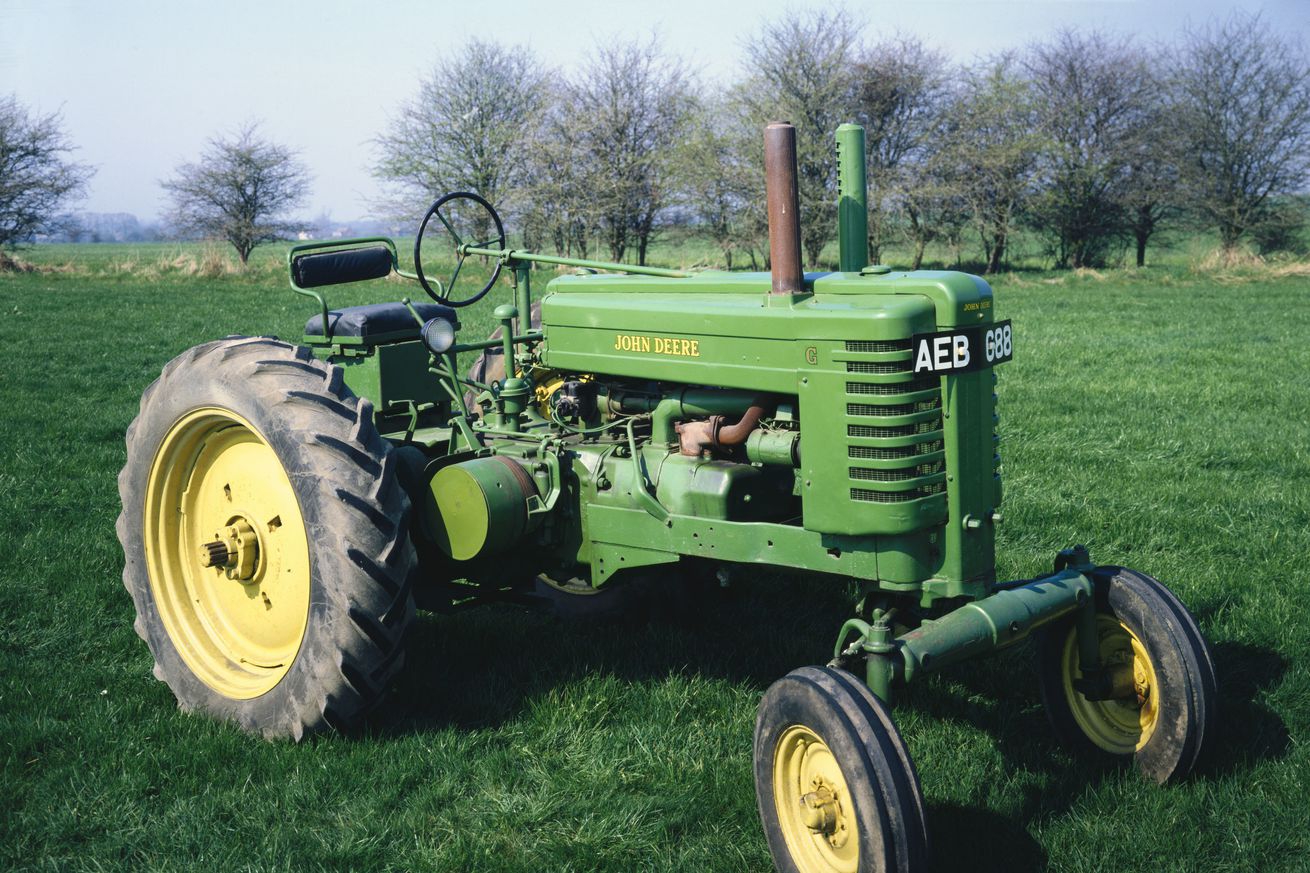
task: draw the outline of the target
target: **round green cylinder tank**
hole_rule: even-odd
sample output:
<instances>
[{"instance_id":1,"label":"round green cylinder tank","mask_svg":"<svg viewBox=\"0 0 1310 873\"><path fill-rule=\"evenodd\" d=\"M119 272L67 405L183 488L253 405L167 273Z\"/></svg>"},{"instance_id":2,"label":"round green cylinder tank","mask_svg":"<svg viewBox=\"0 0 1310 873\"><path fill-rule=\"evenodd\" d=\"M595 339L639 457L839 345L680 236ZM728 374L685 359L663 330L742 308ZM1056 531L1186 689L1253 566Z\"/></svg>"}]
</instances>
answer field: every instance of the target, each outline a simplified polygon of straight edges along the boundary
<instances>
[{"instance_id":1,"label":"round green cylinder tank","mask_svg":"<svg viewBox=\"0 0 1310 873\"><path fill-rule=\"evenodd\" d=\"M505 456L477 458L441 468L429 481L429 531L436 544L450 557L462 561L507 548L515 543L528 529L528 500L537 494L532 478L523 467Z\"/></svg>"}]
</instances>

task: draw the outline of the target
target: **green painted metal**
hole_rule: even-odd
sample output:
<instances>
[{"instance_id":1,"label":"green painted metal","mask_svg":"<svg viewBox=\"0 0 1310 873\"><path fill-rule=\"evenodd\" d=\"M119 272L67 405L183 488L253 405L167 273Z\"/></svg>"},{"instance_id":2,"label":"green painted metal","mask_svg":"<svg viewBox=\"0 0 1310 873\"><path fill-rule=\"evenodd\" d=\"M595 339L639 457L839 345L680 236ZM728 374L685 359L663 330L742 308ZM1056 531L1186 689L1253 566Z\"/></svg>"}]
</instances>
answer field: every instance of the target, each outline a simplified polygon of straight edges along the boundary
<instances>
[{"instance_id":1,"label":"green painted metal","mask_svg":"<svg viewBox=\"0 0 1310 873\"><path fill-rule=\"evenodd\" d=\"M342 368L345 383L354 393L371 401L375 411L383 430L390 430L390 420L399 415L408 416L412 414L421 418L414 426L434 424L448 414L450 397L443 389L443 383L428 372L429 354L419 341L411 340L373 345L363 348L334 344L314 347L314 353L319 357Z\"/></svg>"},{"instance_id":2,"label":"green painted metal","mask_svg":"<svg viewBox=\"0 0 1310 873\"><path fill-rule=\"evenodd\" d=\"M838 166L839 269L844 272L858 272L868 263L868 240L867 221L868 215L865 152L865 132L862 126L851 124L842 124L837 128L836 135Z\"/></svg>"},{"instance_id":3,"label":"green painted metal","mask_svg":"<svg viewBox=\"0 0 1310 873\"><path fill-rule=\"evenodd\" d=\"M651 411L652 433L652 444L666 448L674 446L679 442L674 426L676 422L716 415L736 413L740 415L757 400L757 396L748 392L700 388L684 388L664 397Z\"/></svg>"},{"instance_id":4,"label":"green painted metal","mask_svg":"<svg viewBox=\"0 0 1310 873\"><path fill-rule=\"evenodd\" d=\"M834 649L835 663L861 657L865 659L866 683L882 700L890 702L892 680L908 682L924 674L1002 649L1026 639L1033 630L1076 611L1080 615L1095 615L1095 582L1080 569L1066 568L1046 577L1003 584L988 596L966 604L933 620L925 620L919 627L893 639L891 617L896 611L875 610L873 622L851 619L841 626ZM1099 671L1098 656L1094 656L1091 669Z\"/></svg>"},{"instance_id":5,"label":"green painted metal","mask_svg":"<svg viewBox=\"0 0 1310 873\"><path fill-rule=\"evenodd\" d=\"M799 433L789 430L755 430L748 436L745 446L747 460L753 464L768 465L784 465L788 467L795 467L799 459Z\"/></svg>"},{"instance_id":6,"label":"green painted metal","mask_svg":"<svg viewBox=\"0 0 1310 873\"><path fill-rule=\"evenodd\" d=\"M460 254L498 258L510 264L537 263L575 267L587 270L601 270L668 278L685 278L694 274L684 271L627 264L547 255L523 250L504 250L462 245L459 249Z\"/></svg>"},{"instance_id":7,"label":"green painted metal","mask_svg":"<svg viewBox=\"0 0 1310 873\"><path fill-rule=\"evenodd\" d=\"M769 306L767 274L711 274L673 283L638 277L563 277L551 283L542 305L546 341L540 357L548 368L734 389L796 397L802 409L823 411L805 418L799 437L805 527L831 534L895 536L881 582L923 583L927 598L980 595L994 574L994 529L990 520L1000 504L993 435L994 401L990 371L918 379L910 374L909 338L916 333L991 322L992 295L985 281L961 273L888 273L875 275L814 274L806 278L807 295ZM665 420L656 416L655 443L672 443ZM976 528L963 525L965 517L980 520Z\"/></svg>"},{"instance_id":8,"label":"green painted metal","mask_svg":"<svg viewBox=\"0 0 1310 873\"><path fill-rule=\"evenodd\" d=\"M483 457L441 467L428 483L428 502L429 533L438 547L453 559L464 561L513 546L525 532L529 516L527 501L531 494L525 488L522 476L515 473L512 462L496 457Z\"/></svg>"},{"instance_id":9,"label":"green painted metal","mask_svg":"<svg viewBox=\"0 0 1310 873\"><path fill-rule=\"evenodd\" d=\"M1038 579L1018 587L1005 589L965 605L898 638L896 642L904 676L907 681L924 671L941 669L970 658L980 656L1021 641L1034 629L1068 614L1093 598L1094 584L1091 578L1075 570L1068 569L1054 575Z\"/></svg>"},{"instance_id":10,"label":"green painted metal","mask_svg":"<svg viewBox=\"0 0 1310 873\"><path fill-rule=\"evenodd\" d=\"M511 271L515 302L497 307L501 339L464 338L440 357L428 356L411 337L387 337L367 348L320 341L317 353L343 365L350 388L373 401L389 438L420 450L427 460L417 500L436 541L458 560L512 561L586 578L599 587L628 572L697 557L721 563L785 568L859 583L871 607L844 627L838 648L865 661L866 682L883 697L894 681L1005 645L1044 621L1066 614L1088 589L1085 574L1070 566L1051 578L1025 584L996 584L994 548L1001 493L996 451L994 375L990 369L947 375L914 374L912 336L993 322L992 289L980 278L956 272L905 272L868 264L863 130L850 124L839 132L839 271L807 274L800 292L772 296L770 274L684 271L464 246L461 254L499 258ZM681 446L677 425L719 415L727 427L757 404L767 416L735 446ZM535 263L611 272L554 277L541 294L541 325L530 325ZM504 378L471 381L459 358L498 347L507 365ZM895 640L891 628L896 609L921 609L936 619ZM471 388L486 410L466 408L463 392ZM313 289L299 289L326 313L326 300ZM377 241L368 238L324 245L341 249Z\"/></svg>"}]
</instances>

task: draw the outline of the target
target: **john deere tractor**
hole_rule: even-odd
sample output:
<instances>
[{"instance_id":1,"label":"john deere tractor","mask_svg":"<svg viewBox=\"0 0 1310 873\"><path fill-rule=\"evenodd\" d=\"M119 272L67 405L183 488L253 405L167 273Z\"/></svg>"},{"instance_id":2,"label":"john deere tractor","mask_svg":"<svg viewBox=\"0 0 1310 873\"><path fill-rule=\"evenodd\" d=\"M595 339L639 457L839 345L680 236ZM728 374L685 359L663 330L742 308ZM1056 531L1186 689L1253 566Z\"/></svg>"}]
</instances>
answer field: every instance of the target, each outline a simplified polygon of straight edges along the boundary
<instances>
[{"instance_id":1,"label":"john deere tractor","mask_svg":"<svg viewBox=\"0 0 1310 873\"><path fill-rule=\"evenodd\" d=\"M1201 755L1215 717L1215 672L1203 635L1183 604L1161 582L1131 569L1097 564L1077 545L1058 553L1052 571L1032 579L997 580L993 550L1002 497L994 371L1022 346L1010 322L995 320L992 289L981 278L957 272L905 272L867 263L863 130L850 124L839 129L839 270L808 274L801 271L794 128L778 122L764 130L771 273L685 272L544 255L511 248L497 211L476 193L448 193L430 206L417 235L412 272L401 268L395 244L386 237L299 245L288 254L292 288L317 303L300 343L234 336L190 349L163 367L128 431L118 527L138 629L179 703L271 738L353 727L378 702L403 664L405 634L418 604L434 610L513 595L541 580L558 599L597 597L642 578L669 582L689 574L757 567L822 576L861 592L829 652L816 639L816 662L780 678L763 696L754 731L754 772L760 818L777 868L790 871L920 871L927 865L928 841L919 779L887 706L895 689L942 668L1036 637L1042 698L1058 738L1070 746L1125 761L1157 783L1186 776ZM389 276L411 279L430 299L330 309L324 287ZM460 337L460 312L507 284L492 339ZM534 265L572 266L533 297Z\"/></svg>"}]
</instances>

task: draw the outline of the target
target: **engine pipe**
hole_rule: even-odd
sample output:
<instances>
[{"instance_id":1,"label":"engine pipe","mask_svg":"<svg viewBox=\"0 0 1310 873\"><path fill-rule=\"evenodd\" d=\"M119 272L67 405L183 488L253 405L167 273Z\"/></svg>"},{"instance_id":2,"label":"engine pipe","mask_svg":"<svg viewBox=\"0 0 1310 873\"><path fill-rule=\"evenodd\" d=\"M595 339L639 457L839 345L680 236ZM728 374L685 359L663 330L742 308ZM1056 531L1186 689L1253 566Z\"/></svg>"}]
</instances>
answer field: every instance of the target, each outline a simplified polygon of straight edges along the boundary
<instances>
[{"instance_id":1,"label":"engine pipe","mask_svg":"<svg viewBox=\"0 0 1310 873\"><path fill-rule=\"evenodd\" d=\"M725 424L726 417L722 415L713 415L708 418L676 425L675 429L679 435L681 453L688 456L698 456L706 448L721 448L741 445L758 425L765 411L765 407L758 403L749 407L740 417L738 421L732 424Z\"/></svg>"},{"instance_id":2,"label":"engine pipe","mask_svg":"<svg viewBox=\"0 0 1310 873\"><path fill-rule=\"evenodd\" d=\"M731 389L686 388L658 401L652 409L652 442L668 446L680 443L674 422L693 418L733 414L742 415L757 402L757 395L753 392ZM624 398L624 410L628 411L627 398Z\"/></svg>"},{"instance_id":3,"label":"engine pipe","mask_svg":"<svg viewBox=\"0 0 1310 873\"><path fill-rule=\"evenodd\" d=\"M838 159L838 185L839 269L843 272L857 272L867 265L868 258L868 216L865 153L865 132L862 126L847 123L839 126L836 132Z\"/></svg>"},{"instance_id":4,"label":"engine pipe","mask_svg":"<svg viewBox=\"0 0 1310 873\"><path fill-rule=\"evenodd\" d=\"M782 295L804 292L804 277L801 256L798 188L795 128L788 122L772 122L765 128L765 175L772 283L771 294Z\"/></svg>"}]
</instances>

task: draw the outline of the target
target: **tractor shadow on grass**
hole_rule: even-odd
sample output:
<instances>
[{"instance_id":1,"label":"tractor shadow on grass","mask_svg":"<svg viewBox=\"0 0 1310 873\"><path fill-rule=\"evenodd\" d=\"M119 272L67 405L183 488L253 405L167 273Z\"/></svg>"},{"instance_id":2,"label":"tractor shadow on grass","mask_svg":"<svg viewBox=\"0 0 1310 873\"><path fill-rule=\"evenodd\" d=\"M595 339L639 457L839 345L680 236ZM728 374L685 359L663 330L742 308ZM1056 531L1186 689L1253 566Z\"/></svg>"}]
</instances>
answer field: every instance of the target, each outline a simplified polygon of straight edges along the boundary
<instances>
[{"instance_id":1,"label":"tractor shadow on grass","mask_svg":"<svg viewBox=\"0 0 1310 873\"><path fill-rule=\"evenodd\" d=\"M953 668L905 692L903 699L907 705L936 718L965 720L993 736L1008 762L1026 767L1053 771L1069 760L1055 743L1037 692L1032 651L1024 645L986 660ZM1205 739L1206 749L1196 771L1200 777L1229 775L1242 772L1260 761L1282 759L1290 749L1290 734L1284 721L1260 699L1279 685L1289 663L1285 657L1270 649L1234 641L1222 641L1211 645L1217 676L1217 715L1214 734ZM1031 677L1031 685L1014 679Z\"/></svg>"},{"instance_id":2,"label":"tractor shadow on grass","mask_svg":"<svg viewBox=\"0 0 1310 873\"><path fill-rule=\"evenodd\" d=\"M617 620L564 621L545 610L502 604L450 615L422 615L412 634L407 664L396 693L371 725L375 733L392 735L500 726L567 684L590 677L612 677L626 683L655 683L677 675L725 681L763 693L770 683L797 666L825 662L831 635L851 613L851 593L842 582L762 576L738 580L728 593L711 586L691 598L673 593ZM1028 831L1037 822L1063 815L1106 778L1117 778L1117 769L1067 755L1057 744L1042 709L1030 647L1020 646L987 659L955 667L898 692L897 707L913 753L915 722L953 721L988 735L1006 771L1032 774L1015 811L1003 815L978 803L930 802L927 809L936 870L1042 870L1047 857ZM1279 683L1288 663L1269 649L1225 641L1213 647L1219 679L1220 717L1200 777L1237 774L1263 759L1283 757L1290 743L1284 722L1258 699Z\"/></svg>"},{"instance_id":3,"label":"tractor shadow on grass","mask_svg":"<svg viewBox=\"0 0 1310 873\"><path fill-rule=\"evenodd\" d=\"M956 721L991 736L1008 772L1028 772L1038 778L1022 789L1024 798L1014 819L985 820L989 813L973 807L929 809L930 829L950 832L954 840L939 849L935 842L937 869L1017 869L1044 869L1036 860L1042 850L1034 844L1029 862L1018 856L1029 838L1024 825L1066 814L1079 799L1108 779L1121 777L1122 765L1073 755L1060 748L1049 726L1036 685L1032 648L1021 645L989 659L955 667L903 691L900 705L933 721ZM1262 761L1282 759L1291 747L1286 723L1259 699L1278 686L1289 662L1274 650L1226 640L1212 646L1218 681L1218 718L1192 780L1236 778ZM960 856L951 862L950 845L960 846Z\"/></svg>"},{"instance_id":4,"label":"tractor shadow on grass","mask_svg":"<svg viewBox=\"0 0 1310 873\"><path fill-rule=\"evenodd\" d=\"M929 803L927 811L932 868L940 873L956 873L963 870L980 873L1030 873L1047 869L1047 854L1021 823L989 810L949 802L945 803Z\"/></svg>"},{"instance_id":5,"label":"tractor shadow on grass","mask_svg":"<svg viewBox=\"0 0 1310 873\"><path fill-rule=\"evenodd\" d=\"M609 675L626 682L654 682L679 674L745 684L762 692L768 685L795 667L827 661L835 631L850 614L852 601L844 583L770 577L739 581L726 593L711 583L698 586L694 595L675 589L648 599L641 608L614 619L563 620L544 609L500 604L448 615L421 614L412 632L406 665L398 691L374 723L379 731L407 733L451 726L465 728L493 727L513 718L526 705L562 685L588 676Z\"/></svg>"},{"instance_id":6,"label":"tractor shadow on grass","mask_svg":"<svg viewBox=\"0 0 1310 873\"><path fill-rule=\"evenodd\" d=\"M711 588L689 602L678 595L654 603L650 612L614 620L564 621L547 612L512 606L495 606L452 615L422 615L412 636L406 669L387 709L375 720L375 730L383 735L434 731L449 728L472 730L500 726L565 684L588 677L609 676L633 684L660 682L673 674L729 682L762 692L775 680L798 666L827 661L834 632L851 613L853 599L843 583L770 577L738 582L728 593ZM1045 869L1046 854L1026 829L1030 816L1017 818L977 805L930 801L927 810L935 870L1028 871ZM928 690L926 709L909 692L902 697L902 706L954 718L970 718L970 704L956 705L949 690ZM1007 718L981 720L985 729L998 734L1017 732L1031 738L1033 726L1045 729L1039 703L1035 721L1027 711L1018 725ZM1055 755L1054 741L1042 744ZM995 670L991 662L974 667ZM1041 759L1052 770L1060 765ZM1018 737L1014 748L1026 747Z\"/></svg>"},{"instance_id":7,"label":"tractor shadow on grass","mask_svg":"<svg viewBox=\"0 0 1310 873\"><path fill-rule=\"evenodd\" d=\"M1241 772L1261 761L1282 759L1290 750L1290 734L1283 720L1260 700L1279 685L1290 663L1282 654L1270 649L1234 641L1223 641L1212 646L1217 671L1219 704L1216 738L1208 758L1202 765L1202 775L1228 775Z\"/></svg>"}]
</instances>

